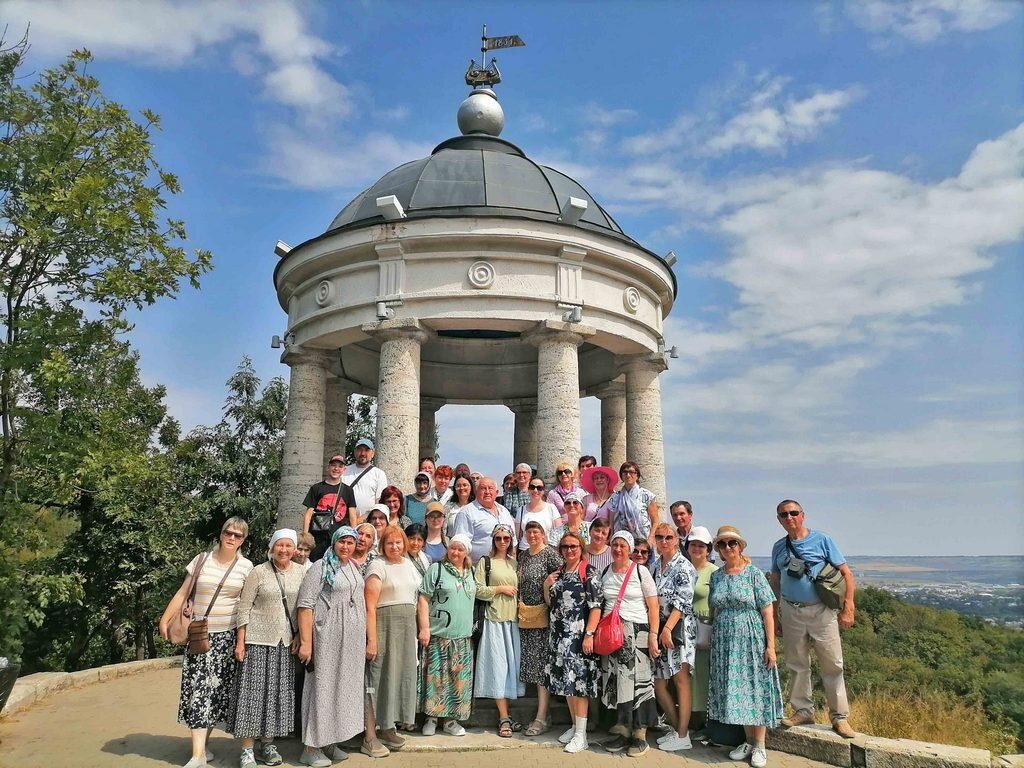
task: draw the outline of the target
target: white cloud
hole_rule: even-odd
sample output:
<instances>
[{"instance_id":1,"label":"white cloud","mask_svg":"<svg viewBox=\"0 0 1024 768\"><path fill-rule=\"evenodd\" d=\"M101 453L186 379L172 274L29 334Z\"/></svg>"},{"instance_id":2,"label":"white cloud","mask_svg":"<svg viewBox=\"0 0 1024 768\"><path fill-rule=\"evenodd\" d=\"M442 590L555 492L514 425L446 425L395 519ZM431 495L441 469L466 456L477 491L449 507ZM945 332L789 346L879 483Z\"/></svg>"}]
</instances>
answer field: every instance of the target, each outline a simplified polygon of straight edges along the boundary
<instances>
[{"instance_id":1,"label":"white cloud","mask_svg":"<svg viewBox=\"0 0 1024 768\"><path fill-rule=\"evenodd\" d=\"M584 106L581 111L581 123L584 128L592 126L608 128L627 123L636 119L638 114L635 110L627 108L611 108L592 103Z\"/></svg>"},{"instance_id":2,"label":"white cloud","mask_svg":"<svg viewBox=\"0 0 1024 768\"><path fill-rule=\"evenodd\" d=\"M270 154L264 170L291 187L314 190L343 189L358 191L375 181L386 172L401 164L427 155L432 147L428 145L399 139L388 133L373 133L347 139L281 127L270 131L268 144Z\"/></svg>"},{"instance_id":3,"label":"white cloud","mask_svg":"<svg viewBox=\"0 0 1024 768\"><path fill-rule=\"evenodd\" d=\"M98 56L141 61L153 66L182 67L206 55L224 56L241 75L261 78L265 97L301 111L306 117L317 118L348 115L352 108L349 91L324 68L324 60L339 54L339 49L310 32L305 17L295 3L282 0L199 2L173 2L169 0L139 0L129 3L116 3L99 0L10 0L0 3L0 11L10 25L31 24L30 41L35 49L58 56L75 47L87 47Z\"/></svg>"},{"instance_id":4,"label":"white cloud","mask_svg":"<svg viewBox=\"0 0 1024 768\"><path fill-rule=\"evenodd\" d=\"M867 31L882 35L894 35L918 44L931 43L952 32L968 33L987 30L1006 22L1013 16L1019 5L1005 0L846 0L845 12L853 22Z\"/></svg>"},{"instance_id":5,"label":"white cloud","mask_svg":"<svg viewBox=\"0 0 1024 768\"><path fill-rule=\"evenodd\" d=\"M856 85L843 89L826 90L818 89L801 98L785 94L790 79L782 77L772 77L763 73L754 79L752 92L741 95L742 90L750 90L751 84L727 86L713 104L699 113L682 113L664 129L631 137L624 142L624 150L633 155L655 155L672 150L682 150L696 156L714 157L741 150L778 153L785 151L788 146L813 140L829 125L837 120L841 112L862 96L863 89Z\"/></svg>"}]
</instances>

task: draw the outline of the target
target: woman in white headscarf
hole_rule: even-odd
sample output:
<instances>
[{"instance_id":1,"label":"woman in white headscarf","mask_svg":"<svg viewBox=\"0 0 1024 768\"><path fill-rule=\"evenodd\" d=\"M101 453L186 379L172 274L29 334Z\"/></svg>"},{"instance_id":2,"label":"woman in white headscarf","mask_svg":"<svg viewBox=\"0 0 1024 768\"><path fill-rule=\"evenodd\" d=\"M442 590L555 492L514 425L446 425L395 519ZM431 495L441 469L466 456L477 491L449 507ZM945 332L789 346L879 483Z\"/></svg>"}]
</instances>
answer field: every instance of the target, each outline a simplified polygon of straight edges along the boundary
<instances>
[{"instance_id":1,"label":"woman in white headscarf","mask_svg":"<svg viewBox=\"0 0 1024 768\"><path fill-rule=\"evenodd\" d=\"M281 765L282 758L272 742L273 738L290 734L294 726L295 690L295 666L293 652L297 650L296 599L306 570L291 560L297 541L297 533L290 529L278 529L271 537L268 552L269 560L253 568L247 576L239 599L235 658L240 664L236 669L233 700L228 719L229 730L242 741L241 768L256 768L255 741L262 740L260 761L267 765Z\"/></svg>"}]
</instances>

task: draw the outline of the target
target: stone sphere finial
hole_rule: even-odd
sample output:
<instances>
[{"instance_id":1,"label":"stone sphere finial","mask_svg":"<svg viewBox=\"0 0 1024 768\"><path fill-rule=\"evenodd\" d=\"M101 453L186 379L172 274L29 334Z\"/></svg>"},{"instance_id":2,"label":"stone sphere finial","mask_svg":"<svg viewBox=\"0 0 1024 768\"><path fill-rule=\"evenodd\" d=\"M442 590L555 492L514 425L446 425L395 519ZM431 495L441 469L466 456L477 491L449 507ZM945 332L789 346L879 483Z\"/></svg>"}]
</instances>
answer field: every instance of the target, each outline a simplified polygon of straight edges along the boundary
<instances>
[{"instance_id":1,"label":"stone sphere finial","mask_svg":"<svg viewBox=\"0 0 1024 768\"><path fill-rule=\"evenodd\" d=\"M471 93L459 106L457 117L458 126L463 135L472 134L484 134L498 137L504 126L504 116L502 108L493 90L485 87L476 87Z\"/></svg>"}]
</instances>

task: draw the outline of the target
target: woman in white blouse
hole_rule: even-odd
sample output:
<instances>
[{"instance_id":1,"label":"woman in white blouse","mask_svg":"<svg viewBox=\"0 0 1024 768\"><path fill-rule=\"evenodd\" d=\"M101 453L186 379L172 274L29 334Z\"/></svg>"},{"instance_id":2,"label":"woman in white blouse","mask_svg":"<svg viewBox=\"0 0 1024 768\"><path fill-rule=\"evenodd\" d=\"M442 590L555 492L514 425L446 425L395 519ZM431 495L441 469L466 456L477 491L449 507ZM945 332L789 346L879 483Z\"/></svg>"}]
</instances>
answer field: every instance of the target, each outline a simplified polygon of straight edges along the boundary
<instances>
[{"instance_id":1,"label":"woman in white blouse","mask_svg":"<svg viewBox=\"0 0 1024 768\"><path fill-rule=\"evenodd\" d=\"M529 481L528 488L530 501L524 506L520 519L516 521L518 544L519 550L524 551L530 548L525 535L526 524L533 521L540 524L544 532L545 541L549 538L552 530L561 523L561 515L554 505L545 500L544 494L545 488L544 481L536 477Z\"/></svg>"}]
</instances>

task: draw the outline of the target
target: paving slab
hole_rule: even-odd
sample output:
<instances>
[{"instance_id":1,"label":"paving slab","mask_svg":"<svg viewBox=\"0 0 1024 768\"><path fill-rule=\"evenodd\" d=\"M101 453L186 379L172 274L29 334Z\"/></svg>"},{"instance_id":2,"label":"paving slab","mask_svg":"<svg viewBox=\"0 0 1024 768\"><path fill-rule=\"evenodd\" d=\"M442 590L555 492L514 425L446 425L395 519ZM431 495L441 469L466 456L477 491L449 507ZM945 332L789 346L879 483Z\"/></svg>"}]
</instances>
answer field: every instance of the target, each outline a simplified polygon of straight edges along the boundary
<instances>
[{"instance_id":1,"label":"paving slab","mask_svg":"<svg viewBox=\"0 0 1024 768\"><path fill-rule=\"evenodd\" d=\"M180 669L171 668L146 671L129 676L113 676L98 684L66 689L0 721L0 768L164 768L183 765L190 754L189 732L176 722ZM608 754L595 745L590 751L567 756L556 741L560 728L534 740L519 735L504 740L491 731L473 729L464 737L410 735L407 747L381 762L356 752L344 763L351 768L473 768L492 760L513 768L623 768L633 762L627 757ZM664 753L653 747L637 764L659 768L736 767L723 748L698 748L682 753ZM210 742L216 768L238 766L239 742L217 730ZM802 757L769 751L769 768L826 768L825 764ZM301 746L295 738L277 742L287 765L298 765Z\"/></svg>"}]
</instances>

